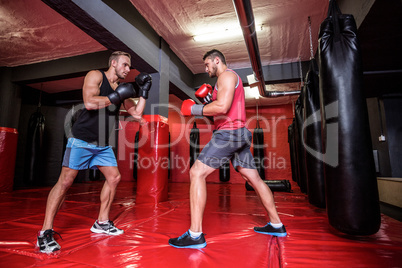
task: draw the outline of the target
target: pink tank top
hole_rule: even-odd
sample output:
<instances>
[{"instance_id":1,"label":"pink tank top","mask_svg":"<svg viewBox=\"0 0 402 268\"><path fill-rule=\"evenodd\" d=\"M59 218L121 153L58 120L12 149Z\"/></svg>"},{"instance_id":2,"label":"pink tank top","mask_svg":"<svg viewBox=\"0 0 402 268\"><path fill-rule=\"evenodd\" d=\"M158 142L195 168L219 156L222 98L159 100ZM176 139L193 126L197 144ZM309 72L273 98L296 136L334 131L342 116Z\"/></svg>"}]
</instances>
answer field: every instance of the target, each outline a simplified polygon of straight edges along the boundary
<instances>
[{"instance_id":1,"label":"pink tank top","mask_svg":"<svg viewBox=\"0 0 402 268\"><path fill-rule=\"evenodd\" d=\"M234 97L230 108L226 115L222 115L214 116L214 124L216 130L233 130L245 127L246 118L245 103L245 95L243 85L240 77L231 69L227 69L226 71L230 71L237 75L237 83L235 88ZM216 84L213 92L213 96L212 100L216 100L217 96L218 89Z\"/></svg>"}]
</instances>

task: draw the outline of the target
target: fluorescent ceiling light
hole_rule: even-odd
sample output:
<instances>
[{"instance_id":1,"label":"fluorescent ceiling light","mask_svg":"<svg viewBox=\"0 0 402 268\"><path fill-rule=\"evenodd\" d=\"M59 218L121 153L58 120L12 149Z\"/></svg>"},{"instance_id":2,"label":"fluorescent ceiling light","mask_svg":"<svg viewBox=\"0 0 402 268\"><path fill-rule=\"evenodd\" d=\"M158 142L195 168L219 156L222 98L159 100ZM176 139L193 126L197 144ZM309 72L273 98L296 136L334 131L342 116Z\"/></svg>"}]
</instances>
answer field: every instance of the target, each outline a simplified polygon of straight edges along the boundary
<instances>
[{"instance_id":1,"label":"fluorescent ceiling light","mask_svg":"<svg viewBox=\"0 0 402 268\"><path fill-rule=\"evenodd\" d=\"M200 42L204 41L208 41L212 40L229 38L239 36L243 33L240 27L236 27L238 28L224 29L219 31L207 33L205 33L193 36L194 41ZM260 25L256 27L256 31L258 32L262 30L263 27L264 26Z\"/></svg>"}]
</instances>

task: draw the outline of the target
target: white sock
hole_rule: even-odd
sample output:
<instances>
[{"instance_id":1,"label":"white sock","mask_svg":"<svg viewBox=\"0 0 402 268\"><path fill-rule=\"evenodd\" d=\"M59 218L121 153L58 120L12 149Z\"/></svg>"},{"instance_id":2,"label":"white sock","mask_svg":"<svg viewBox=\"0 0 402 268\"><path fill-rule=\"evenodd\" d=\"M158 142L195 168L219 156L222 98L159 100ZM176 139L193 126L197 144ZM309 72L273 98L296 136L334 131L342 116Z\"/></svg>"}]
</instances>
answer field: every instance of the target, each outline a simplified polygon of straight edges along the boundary
<instances>
[{"instance_id":1,"label":"white sock","mask_svg":"<svg viewBox=\"0 0 402 268\"><path fill-rule=\"evenodd\" d=\"M202 233L203 232L192 232L189 228L189 233L191 237L195 239L199 237Z\"/></svg>"},{"instance_id":2,"label":"white sock","mask_svg":"<svg viewBox=\"0 0 402 268\"><path fill-rule=\"evenodd\" d=\"M272 223L272 222L269 224L275 228L279 228L283 226L283 224L281 223Z\"/></svg>"},{"instance_id":3,"label":"white sock","mask_svg":"<svg viewBox=\"0 0 402 268\"><path fill-rule=\"evenodd\" d=\"M43 236L45 231L47 230L42 230L40 231L39 232L39 236ZM53 230L52 228L51 230Z\"/></svg>"},{"instance_id":4,"label":"white sock","mask_svg":"<svg viewBox=\"0 0 402 268\"><path fill-rule=\"evenodd\" d=\"M98 223L101 224L105 224L109 222L109 220L101 221L98 220Z\"/></svg>"}]
</instances>

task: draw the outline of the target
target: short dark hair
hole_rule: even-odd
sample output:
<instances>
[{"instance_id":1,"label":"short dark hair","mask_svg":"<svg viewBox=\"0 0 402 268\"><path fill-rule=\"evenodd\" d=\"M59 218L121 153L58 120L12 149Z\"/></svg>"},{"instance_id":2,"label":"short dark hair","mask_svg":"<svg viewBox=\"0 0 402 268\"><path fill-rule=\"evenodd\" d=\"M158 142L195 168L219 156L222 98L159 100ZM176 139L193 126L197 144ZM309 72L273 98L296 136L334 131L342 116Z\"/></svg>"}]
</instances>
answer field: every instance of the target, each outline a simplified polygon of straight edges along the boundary
<instances>
[{"instance_id":1,"label":"short dark hair","mask_svg":"<svg viewBox=\"0 0 402 268\"><path fill-rule=\"evenodd\" d=\"M123 55L123 56L127 56L131 61L131 55L129 53L121 51L116 51L114 52L113 52L109 58L109 67L111 66L111 62L114 60L116 60L117 61L119 57Z\"/></svg>"},{"instance_id":2,"label":"short dark hair","mask_svg":"<svg viewBox=\"0 0 402 268\"><path fill-rule=\"evenodd\" d=\"M219 57L222 62L226 65L226 60L224 55L223 54L223 53L216 49L213 49L209 51L204 54L203 59L204 61L207 58L214 59L215 57Z\"/></svg>"}]
</instances>

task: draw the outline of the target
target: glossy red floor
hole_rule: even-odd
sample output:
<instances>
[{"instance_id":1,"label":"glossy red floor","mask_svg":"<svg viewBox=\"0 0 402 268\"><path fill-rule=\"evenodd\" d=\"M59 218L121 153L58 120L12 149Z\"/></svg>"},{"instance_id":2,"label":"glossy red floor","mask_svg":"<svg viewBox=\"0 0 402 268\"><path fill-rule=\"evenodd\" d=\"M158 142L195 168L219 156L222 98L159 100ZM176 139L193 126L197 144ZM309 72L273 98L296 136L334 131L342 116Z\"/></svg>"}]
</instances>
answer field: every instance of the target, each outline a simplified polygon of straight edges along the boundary
<instances>
[{"instance_id":1,"label":"glossy red floor","mask_svg":"<svg viewBox=\"0 0 402 268\"><path fill-rule=\"evenodd\" d=\"M252 228L266 223L265 214L254 192L246 191L243 184L208 184L208 199L204 222L204 229L208 245L203 249L176 249L167 244L169 238L181 235L189 226L188 183L170 183L169 188L169 201L155 205L135 205L135 183L121 182L112 210L111 218L118 227L125 229L125 234L115 237L93 234L89 230L97 215L99 192L103 184L96 182L76 184L70 189L65 203L55 220L55 230L59 232L64 239L57 238L63 248L58 253L49 255L39 253L36 247L36 233L41 227L49 188L23 190L0 194L0 267L177 267L349 267L402 267L402 223L383 215L381 229L377 234L367 237L352 237L337 232L328 225L325 210L316 208L308 203L306 196L300 192L296 185L292 185L294 193L275 192L276 204L288 231L288 237L276 238L266 235L255 233Z\"/></svg>"}]
</instances>

